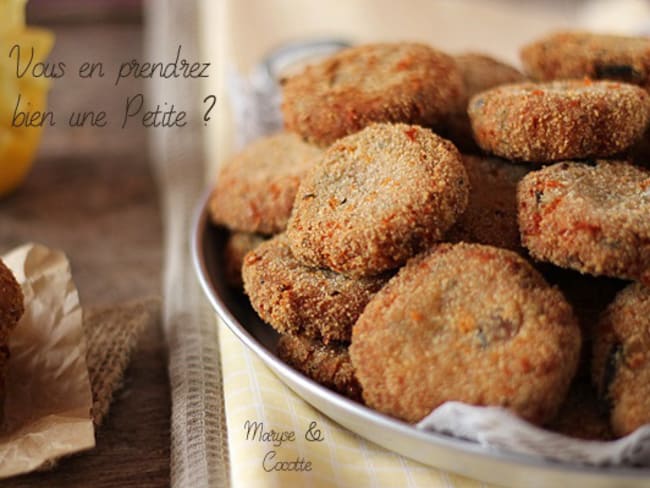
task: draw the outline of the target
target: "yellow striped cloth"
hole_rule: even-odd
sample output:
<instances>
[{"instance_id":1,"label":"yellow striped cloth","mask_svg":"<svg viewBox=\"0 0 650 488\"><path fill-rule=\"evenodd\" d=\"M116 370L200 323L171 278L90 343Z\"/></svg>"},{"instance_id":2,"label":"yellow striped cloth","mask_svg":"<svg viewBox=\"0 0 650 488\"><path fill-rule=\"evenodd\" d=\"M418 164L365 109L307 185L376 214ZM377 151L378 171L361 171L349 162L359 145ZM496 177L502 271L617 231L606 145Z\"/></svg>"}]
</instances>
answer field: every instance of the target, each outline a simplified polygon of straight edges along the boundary
<instances>
[{"instance_id":1,"label":"yellow striped cloth","mask_svg":"<svg viewBox=\"0 0 650 488\"><path fill-rule=\"evenodd\" d=\"M340 426L309 405L287 387L219 321L219 330L232 488L305 486L320 487L387 487L420 487L473 488L485 485L473 480L432 468L398 455L369 442ZM277 434L271 440L271 430Z\"/></svg>"}]
</instances>

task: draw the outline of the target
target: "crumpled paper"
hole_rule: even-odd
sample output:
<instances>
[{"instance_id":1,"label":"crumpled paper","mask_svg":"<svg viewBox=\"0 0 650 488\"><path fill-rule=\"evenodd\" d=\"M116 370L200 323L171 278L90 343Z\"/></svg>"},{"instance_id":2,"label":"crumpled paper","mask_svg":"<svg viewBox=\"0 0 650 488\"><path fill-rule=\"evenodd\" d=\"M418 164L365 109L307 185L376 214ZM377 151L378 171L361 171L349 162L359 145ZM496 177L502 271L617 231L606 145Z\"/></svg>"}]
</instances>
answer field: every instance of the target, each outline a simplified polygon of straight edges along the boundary
<instances>
[{"instance_id":1,"label":"crumpled paper","mask_svg":"<svg viewBox=\"0 0 650 488\"><path fill-rule=\"evenodd\" d=\"M418 429L438 432L473 441L485 446L510 452L538 456L559 462L603 466L623 465L630 466L650 466L650 426L645 426L623 438L613 441L588 441L570 437L539 428L521 419L505 409L497 407L478 407L456 402L447 402L439 407L417 424Z\"/></svg>"},{"instance_id":2,"label":"crumpled paper","mask_svg":"<svg viewBox=\"0 0 650 488\"><path fill-rule=\"evenodd\" d=\"M3 425L0 431L0 478L26 473L53 462L62 456L94 447L95 443L91 411L92 395L86 363L86 341L82 324L82 313L77 290L73 282L68 261L64 254L39 245L27 244L1 257L21 285L25 299L25 314L10 336L11 356L8 365Z\"/></svg>"}]
</instances>

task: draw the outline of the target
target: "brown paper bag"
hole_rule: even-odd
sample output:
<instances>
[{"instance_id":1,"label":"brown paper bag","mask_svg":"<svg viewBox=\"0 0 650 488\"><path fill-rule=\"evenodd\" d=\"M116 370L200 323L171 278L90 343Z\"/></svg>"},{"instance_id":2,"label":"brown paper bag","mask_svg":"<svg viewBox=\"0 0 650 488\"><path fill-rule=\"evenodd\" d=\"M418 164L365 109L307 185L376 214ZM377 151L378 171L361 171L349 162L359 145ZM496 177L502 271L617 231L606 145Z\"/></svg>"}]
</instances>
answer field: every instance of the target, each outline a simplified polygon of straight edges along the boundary
<instances>
[{"instance_id":1,"label":"brown paper bag","mask_svg":"<svg viewBox=\"0 0 650 488\"><path fill-rule=\"evenodd\" d=\"M28 472L50 463L62 456L94 447L95 443L91 412L92 398L86 362L86 342L82 325L82 312L77 291L71 276L69 264L64 254L38 245L27 244L2 257L22 287L25 298L25 313L10 338L11 357L8 364L4 424L0 430L0 478Z\"/></svg>"}]
</instances>

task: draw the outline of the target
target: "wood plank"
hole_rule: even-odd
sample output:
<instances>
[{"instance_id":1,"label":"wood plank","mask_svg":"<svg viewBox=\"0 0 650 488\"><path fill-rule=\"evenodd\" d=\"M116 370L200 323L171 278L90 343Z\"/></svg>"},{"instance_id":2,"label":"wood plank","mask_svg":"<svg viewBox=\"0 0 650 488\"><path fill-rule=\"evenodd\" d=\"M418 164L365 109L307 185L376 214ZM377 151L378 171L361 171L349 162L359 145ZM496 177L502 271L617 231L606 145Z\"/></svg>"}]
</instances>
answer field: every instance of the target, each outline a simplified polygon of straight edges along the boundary
<instances>
[{"instance_id":1,"label":"wood plank","mask_svg":"<svg viewBox=\"0 0 650 488\"><path fill-rule=\"evenodd\" d=\"M30 0L27 4L27 13L30 23L41 23L45 22L50 23L111 22L140 22L142 18L142 0L94 0L90 2L86 0L58 0L54 3L50 0Z\"/></svg>"}]
</instances>

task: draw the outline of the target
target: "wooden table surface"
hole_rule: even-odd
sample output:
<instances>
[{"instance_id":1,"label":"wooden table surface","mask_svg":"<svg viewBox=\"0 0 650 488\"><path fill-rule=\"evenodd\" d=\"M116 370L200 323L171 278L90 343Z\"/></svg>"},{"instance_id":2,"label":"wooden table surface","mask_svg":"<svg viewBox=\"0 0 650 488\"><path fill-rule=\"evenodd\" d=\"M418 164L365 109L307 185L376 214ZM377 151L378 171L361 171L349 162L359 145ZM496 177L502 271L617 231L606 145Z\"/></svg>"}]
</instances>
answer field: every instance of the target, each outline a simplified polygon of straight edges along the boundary
<instances>
[{"instance_id":1,"label":"wooden table surface","mask_svg":"<svg viewBox=\"0 0 650 488\"><path fill-rule=\"evenodd\" d=\"M162 235L158 198L148 159L146 130L132 127L122 131L117 122L104 128L70 128L62 123L45 131L37 162L25 185L8 199L0 200L0 251L5 251L29 240L64 250L69 257L83 306L113 304L161 293ZM147 331L141 339L124 379L124 387L119 391L104 423L96 432L97 447L93 450L64 459L51 471L26 475L1 482L3 487L47 486L86 487L156 487L169 485L170 399L163 334L159 326ZM142 57L142 26L136 23L124 24L62 24L52 27L58 37L51 59L65 61L67 65L77 66L84 60L103 61L112 73L122 61ZM139 81L128 80L115 87L112 79L82 80L72 74L53 83L49 109L62 114L74 110L107 110L110 120L118 120L126 98L145 89Z\"/></svg>"}]
</instances>

